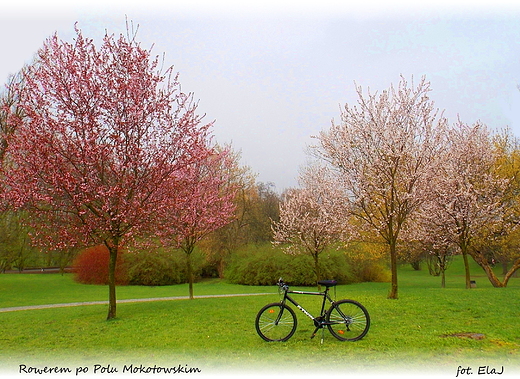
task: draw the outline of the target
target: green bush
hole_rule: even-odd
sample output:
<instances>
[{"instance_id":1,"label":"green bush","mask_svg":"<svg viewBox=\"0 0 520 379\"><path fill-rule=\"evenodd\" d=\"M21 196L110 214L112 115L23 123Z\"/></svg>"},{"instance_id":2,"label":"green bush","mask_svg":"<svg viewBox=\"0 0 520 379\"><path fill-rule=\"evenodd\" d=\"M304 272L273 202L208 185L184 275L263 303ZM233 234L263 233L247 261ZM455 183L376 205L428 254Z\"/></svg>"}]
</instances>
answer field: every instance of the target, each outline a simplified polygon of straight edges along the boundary
<instances>
[{"instance_id":1,"label":"green bush","mask_svg":"<svg viewBox=\"0 0 520 379\"><path fill-rule=\"evenodd\" d=\"M232 283L250 285L274 285L281 276L290 285L311 286L316 285L316 276L314 270L314 263L312 257L308 255L300 255L294 256L286 254L280 249L274 248L269 245L251 246L234 254L226 270L226 278ZM339 252L331 252L320 255L320 267L322 279L334 279L343 284L353 282L344 256Z\"/></svg>"},{"instance_id":2,"label":"green bush","mask_svg":"<svg viewBox=\"0 0 520 379\"><path fill-rule=\"evenodd\" d=\"M130 251L125 256L130 285L160 286L167 285L179 284L188 282L186 264L186 254L181 250L157 248L153 250ZM200 278L213 275L212 267L208 265L204 256L199 250L196 249L192 254L192 268L195 281L200 280Z\"/></svg>"},{"instance_id":3,"label":"green bush","mask_svg":"<svg viewBox=\"0 0 520 379\"><path fill-rule=\"evenodd\" d=\"M169 252L158 249L153 251L141 251L128 253L126 259L128 267L128 273L131 285L159 286L166 285L178 284L186 282L186 275L185 262L182 262L180 254Z\"/></svg>"}]
</instances>

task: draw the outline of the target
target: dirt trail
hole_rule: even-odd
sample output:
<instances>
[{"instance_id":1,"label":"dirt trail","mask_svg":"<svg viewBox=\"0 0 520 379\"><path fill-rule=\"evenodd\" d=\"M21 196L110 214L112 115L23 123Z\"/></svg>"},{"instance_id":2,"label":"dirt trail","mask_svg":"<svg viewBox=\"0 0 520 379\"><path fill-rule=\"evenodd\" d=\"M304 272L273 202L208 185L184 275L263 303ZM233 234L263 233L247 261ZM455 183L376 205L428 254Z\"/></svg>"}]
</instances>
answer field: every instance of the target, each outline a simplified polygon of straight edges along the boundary
<instances>
[{"instance_id":1,"label":"dirt trail","mask_svg":"<svg viewBox=\"0 0 520 379\"><path fill-rule=\"evenodd\" d=\"M70 303L48 304L40 305L22 306L14 307L0 308L0 313L7 312L31 310L54 308L71 307L80 306L108 304L108 301L92 301L88 302L76 302ZM161 301L186 300L190 298L187 296L179 296L177 297L165 297L153 298L131 299L125 299L117 300L117 304L126 303L146 302ZM234 294L212 295L193 296L195 299L214 298L237 297L268 295L273 295L273 293L252 293L248 294Z\"/></svg>"}]
</instances>

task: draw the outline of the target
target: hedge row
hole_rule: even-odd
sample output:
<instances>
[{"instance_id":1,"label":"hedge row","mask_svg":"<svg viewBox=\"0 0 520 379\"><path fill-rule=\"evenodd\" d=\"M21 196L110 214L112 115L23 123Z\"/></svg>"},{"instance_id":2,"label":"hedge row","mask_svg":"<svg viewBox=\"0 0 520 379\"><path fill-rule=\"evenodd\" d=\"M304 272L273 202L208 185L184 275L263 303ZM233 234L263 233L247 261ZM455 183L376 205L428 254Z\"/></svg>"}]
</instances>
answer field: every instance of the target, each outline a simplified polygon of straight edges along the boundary
<instances>
[{"instance_id":1,"label":"hedge row","mask_svg":"<svg viewBox=\"0 0 520 379\"><path fill-rule=\"evenodd\" d=\"M250 246L232 255L227 263L225 277L230 283L248 285L274 285L280 277L291 285L310 286L317 285L313 259L308 255L291 256L270 245ZM120 252L115 281L120 285L138 285L155 286L179 284L187 282L185 254L180 251L159 249L154 251ZM332 251L320 255L321 279L334 279L343 284L371 281L388 281L390 276L387 267L376 260L370 260L360 257L357 253L351 254L339 251ZM86 284L108 284L108 250L103 246L97 246L85 250L79 254L74 263L75 281ZM196 278L217 276L217 271L205 258L201 252L195 251L192 258Z\"/></svg>"},{"instance_id":2,"label":"hedge row","mask_svg":"<svg viewBox=\"0 0 520 379\"><path fill-rule=\"evenodd\" d=\"M123 251L118 254L118 259L116 275L116 284L121 285L134 285L157 286L178 284L187 282L185 254L181 251L156 249L152 252L148 251ZM108 284L108 268L109 252L105 246L101 245L86 249L79 254L73 264L75 281L85 284ZM197 262L201 262L200 253L194 253L193 261L195 275L200 275L205 268L201 266L197 266Z\"/></svg>"},{"instance_id":3,"label":"hedge row","mask_svg":"<svg viewBox=\"0 0 520 379\"><path fill-rule=\"evenodd\" d=\"M274 285L281 277L286 282L292 285L311 286L316 285L316 277L314 269L314 261L310 255L300 255L294 256L286 254L279 249L263 246L256 246L235 254L227 266L226 277L231 283L249 285ZM371 261L360 261L350 257L341 251L326 252L319 256L321 279L333 279L342 284L369 281L388 281L389 277L388 269L379 262Z\"/></svg>"}]
</instances>

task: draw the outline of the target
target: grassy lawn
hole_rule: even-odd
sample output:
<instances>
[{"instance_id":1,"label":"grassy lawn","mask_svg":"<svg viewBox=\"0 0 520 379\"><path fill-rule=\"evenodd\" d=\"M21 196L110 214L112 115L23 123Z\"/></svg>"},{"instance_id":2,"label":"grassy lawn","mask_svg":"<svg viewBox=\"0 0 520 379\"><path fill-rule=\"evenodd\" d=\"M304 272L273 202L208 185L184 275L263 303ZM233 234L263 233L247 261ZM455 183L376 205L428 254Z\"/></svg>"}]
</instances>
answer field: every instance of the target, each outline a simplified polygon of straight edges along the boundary
<instances>
[{"instance_id":1,"label":"grassy lawn","mask_svg":"<svg viewBox=\"0 0 520 379\"><path fill-rule=\"evenodd\" d=\"M363 340L352 343L336 341L326 330L324 343L320 344L320 338L308 339L313 330L312 322L297 310L298 328L294 336L286 343L266 343L257 336L254 326L255 315L264 304L279 300L275 287L254 287L234 285L216 280L195 284L195 295L269 292L273 295L118 304L118 319L106 322L106 305L97 305L0 313L0 365L9 369L20 365L116 365L133 364L201 367L206 371L256 369L268 367L298 368L304 370L347 370L351 373L394 367L400 370L444 370L455 377L458 365L476 367L484 365L505 367L506 373L518 372L520 365L520 278L513 278L507 288L493 288L477 266L472 269L473 279L477 281L477 288L465 290L461 262L457 262L447 271L447 289L440 288L440 278L429 276L426 268L415 272L408 266L400 267L400 300L387 300L389 283L364 283L337 287L337 298L352 298L364 304L372 317L371 329ZM103 300L107 299L107 288L103 286L88 286L75 283L70 275L39 274L25 275L0 275L0 307ZM118 299L156 297L187 296L187 285L161 287L118 287ZM298 296L298 300L312 313L319 311L318 298ZM486 337L480 340L447 336L456 333L481 333Z\"/></svg>"}]
</instances>

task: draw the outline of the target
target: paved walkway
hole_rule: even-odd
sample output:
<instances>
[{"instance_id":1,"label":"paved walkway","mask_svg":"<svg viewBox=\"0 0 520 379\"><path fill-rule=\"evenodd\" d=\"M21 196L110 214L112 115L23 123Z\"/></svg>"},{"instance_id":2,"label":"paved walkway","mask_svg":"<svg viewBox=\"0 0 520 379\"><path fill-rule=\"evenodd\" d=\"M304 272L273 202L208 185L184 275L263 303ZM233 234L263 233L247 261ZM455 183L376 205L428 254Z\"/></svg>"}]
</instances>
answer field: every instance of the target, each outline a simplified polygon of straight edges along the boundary
<instances>
[{"instance_id":1,"label":"paved walkway","mask_svg":"<svg viewBox=\"0 0 520 379\"><path fill-rule=\"evenodd\" d=\"M55 304L36 305L28 306L20 306L16 307L0 308L0 313L6 312L30 310L53 308L71 307L80 306L108 304L108 301L93 301L89 302L79 302ZM189 296L179 296L177 297L165 297L153 298L131 299L125 299L117 300L117 304L126 303L147 302L160 301L183 300L189 299ZM212 295L194 296L194 299L211 298L239 297L265 295L274 295L274 293L252 293L248 294L234 294Z\"/></svg>"}]
</instances>

